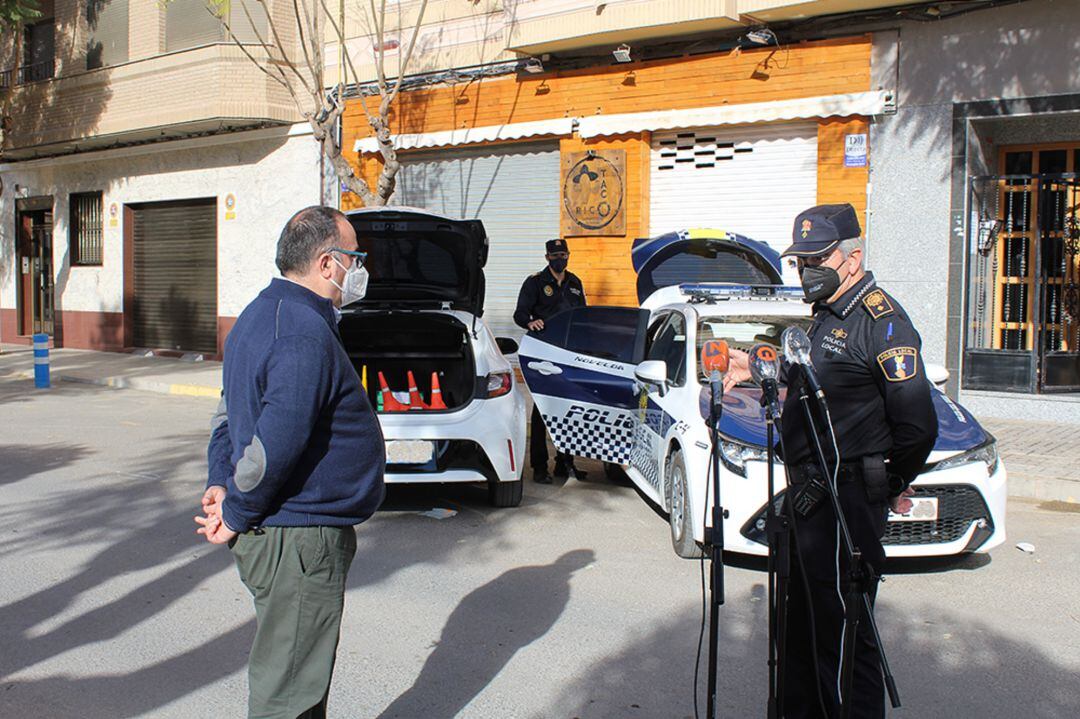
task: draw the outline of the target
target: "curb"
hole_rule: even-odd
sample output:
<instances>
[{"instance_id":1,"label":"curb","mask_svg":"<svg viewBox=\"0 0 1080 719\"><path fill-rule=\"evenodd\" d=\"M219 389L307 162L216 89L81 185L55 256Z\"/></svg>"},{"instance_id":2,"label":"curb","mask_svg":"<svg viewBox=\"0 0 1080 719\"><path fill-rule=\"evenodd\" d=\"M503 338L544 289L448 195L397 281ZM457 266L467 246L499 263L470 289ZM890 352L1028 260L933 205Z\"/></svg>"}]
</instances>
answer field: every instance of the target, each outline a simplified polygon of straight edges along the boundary
<instances>
[{"instance_id":1,"label":"curb","mask_svg":"<svg viewBox=\"0 0 1080 719\"><path fill-rule=\"evenodd\" d=\"M129 379L124 377L90 378L60 373L52 373L51 378L56 381L102 386L117 389L132 389L176 396L219 398L221 393L221 388L212 386L177 383L154 382L149 380ZM17 371L2 376L7 378L32 380L35 376L29 371Z\"/></svg>"}]
</instances>

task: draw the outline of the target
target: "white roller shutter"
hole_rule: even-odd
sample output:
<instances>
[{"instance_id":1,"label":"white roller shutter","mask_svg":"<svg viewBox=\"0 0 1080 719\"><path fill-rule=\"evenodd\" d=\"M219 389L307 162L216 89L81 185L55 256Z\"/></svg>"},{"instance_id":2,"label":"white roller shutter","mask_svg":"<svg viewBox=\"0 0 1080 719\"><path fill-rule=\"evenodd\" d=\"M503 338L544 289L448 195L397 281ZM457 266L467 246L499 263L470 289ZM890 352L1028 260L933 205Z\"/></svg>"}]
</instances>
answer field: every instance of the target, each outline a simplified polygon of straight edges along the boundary
<instances>
[{"instance_id":1,"label":"white roller shutter","mask_svg":"<svg viewBox=\"0 0 1080 719\"><path fill-rule=\"evenodd\" d=\"M403 154L399 156L402 166L397 179L397 189L390 203L423 208L452 217L483 220L489 239L489 258L485 268L486 288L484 320L496 336L507 336L519 339L524 332L514 324L512 317L520 287L525 277L545 267L544 242L559 236L559 153L557 141Z\"/></svg>"},{"instance_id":2,"label":"white roller shutter","mask_svg":"<svg viewBox=\"0 0 1080 719\"><path fill-rule=\"evenodd\" d=\"M780 252L789 245L793 220L799 212L817 203L817 123L781 123L705 128L658 133L653 134L651 157L650 236L692 227L718 228L765 242ZM785 265L785 281L795 282L794 275Z\"/></svg>"}]
</instances>

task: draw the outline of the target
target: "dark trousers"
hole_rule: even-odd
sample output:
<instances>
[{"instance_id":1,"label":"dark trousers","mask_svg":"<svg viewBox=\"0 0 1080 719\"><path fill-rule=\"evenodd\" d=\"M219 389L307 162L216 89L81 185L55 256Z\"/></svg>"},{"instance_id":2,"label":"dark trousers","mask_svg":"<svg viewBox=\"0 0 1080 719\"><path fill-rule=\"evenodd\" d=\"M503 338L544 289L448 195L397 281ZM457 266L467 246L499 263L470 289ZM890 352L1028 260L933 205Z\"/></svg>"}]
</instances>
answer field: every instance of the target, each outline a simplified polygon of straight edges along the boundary
<instances>
[{"instance_id":1,"label":"dark trousers","mask_svg":"<svg viewBox=\"0 0 1080 719\"><path fill-rule=\"evenodd\" d=\"M254 598L257 623L255 637L249 660L249 719L323 719L326 715L326 702L334 666L343 609L346 576L356 550L355 527L269 527L239 535L230 546L242 581Z\"/></svg>"},{"instance_id":2,"label":"dark trousers","mask_svg":"<svg viewBox=\"0 0 1080 719\"><path fill-rule=\"evenodd\" d=\"M546 472L549 458L547 440L547 431L540 412L534 403L531 417L530 440L529 452L530 458L530 467L535 471L541 470ZM557 462L563 462L568 469L572 463L572 456L562 452L556 452Z\"/></svg>"},{"instance_id":3,"label":"dark trousers","mask_svg":"<svg viewBox=\"0 0 1080 719\"><path fill-rule=\"evenodd\" d=\"M789 514L794 520L791 578L788 582L788 623L783 665L784 717L788 719L830 719L840 714L840 661L844 622L843 593L847 587L848 565L841 546L839 564L839 595L837 588L837 525L831 504L823 504L808 520ZM853 540L876 577L880 576L884 563L884 551L880 540L884 533L887 511L885 505L868 503L860 480L839 486L840 500ZM855 643L851 717L881 719L885 716L884 683L871 627L864 611L860 616ZM877 581L868 581L867 586L872 604L876 593ZM853 649L844 646L845 654Z\"/></svg>"}]
</instances>

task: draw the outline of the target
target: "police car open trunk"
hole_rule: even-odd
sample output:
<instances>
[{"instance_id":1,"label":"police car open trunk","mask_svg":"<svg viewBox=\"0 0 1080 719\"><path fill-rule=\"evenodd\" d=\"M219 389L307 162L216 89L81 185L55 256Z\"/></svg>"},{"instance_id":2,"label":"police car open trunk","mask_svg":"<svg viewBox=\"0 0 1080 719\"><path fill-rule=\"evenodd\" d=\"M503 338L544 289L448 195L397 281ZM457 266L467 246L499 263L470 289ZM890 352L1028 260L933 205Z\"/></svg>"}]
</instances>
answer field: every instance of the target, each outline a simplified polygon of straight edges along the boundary
<instances>
[{"instance_id":1,"label":"police car open trunk","mask_svg":"<svg viewBox=\"0 0 1080 719\"><path fill-rule=\"evenodd\" d=\"M366 378L367 393L373 407L379 407L380 373L396 398L408 403L410 371L423 402L431 405L434 378L437 378L442 400L448 410L460 409L474 398L477 382L473 353L467 337L468 327L454 316L436 312L380 311L345 312L339 325L343 343L359 375Z\"/></svg>"},{"instance_id":2,"label":"police car open trunk","mask_svg":"<svg viewBox=\"0 0 1080 719\"><path fill-rule=\"evenodd\" d=\"M468 336L483 312L484 286L483 267L487 260L488 242L482 223L476 220L454 220L413 208L382 207L349 212L348 219L356 233L359 251L367 253L364 264L370 275L366 297L344 308L340 329L345 347L360 374L366 374L368 395L373 405L378 407L381 371L389 389L400 399L408 397L410 370L423 402L431 405L434 374L448 411L467 405L477 393L477 379L472 345Z\"/></svg>"}]
</instances>

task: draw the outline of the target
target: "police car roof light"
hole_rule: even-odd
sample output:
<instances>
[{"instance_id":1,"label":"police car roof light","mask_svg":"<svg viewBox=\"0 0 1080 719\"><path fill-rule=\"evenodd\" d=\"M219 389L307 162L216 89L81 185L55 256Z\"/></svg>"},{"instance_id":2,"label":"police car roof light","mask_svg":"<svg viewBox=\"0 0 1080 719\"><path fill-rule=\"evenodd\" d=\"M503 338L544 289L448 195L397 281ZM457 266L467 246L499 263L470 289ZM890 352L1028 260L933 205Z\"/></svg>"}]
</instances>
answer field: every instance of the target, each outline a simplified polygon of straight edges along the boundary
<instances>
[{"instance_id":1,"label":"police car roof light","mask_svg":"<svg viewBox=\"0 0 1080 719\"><path fill-rule=\"evenodd\" d=\"M800 298L804 295L801 287L774 285L748 285L726 284L690 283L679 284L679 289L682 294L690 298L690 302L711 302L735 299L775 299Z\"/></svg>"}]
</instances>

